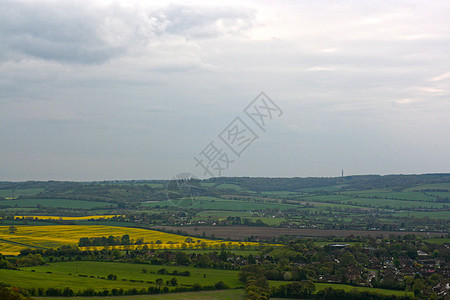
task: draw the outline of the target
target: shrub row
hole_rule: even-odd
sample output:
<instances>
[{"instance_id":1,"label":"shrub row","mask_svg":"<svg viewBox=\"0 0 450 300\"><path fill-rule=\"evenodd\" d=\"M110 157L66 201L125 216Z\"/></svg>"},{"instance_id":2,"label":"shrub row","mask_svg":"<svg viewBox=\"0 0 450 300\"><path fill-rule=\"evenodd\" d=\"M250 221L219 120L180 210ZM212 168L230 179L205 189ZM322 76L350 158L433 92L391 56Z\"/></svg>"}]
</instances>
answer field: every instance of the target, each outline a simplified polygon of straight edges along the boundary
<instances>
[{"instance_id":1,"label":"shrub row","mask_svg":"<svg viewBox=\"0 0 450 300\"><path fill-rule=\"evenodd\" d=\"M109 296L132 295L137 295L160 294L172 292L183 292L207 290L212 290L229 289L229 287L221 281L212 286L203 286L197 283L191 286L178 286L171 289L167 287L153 286L146 288L139 289L135 288L130 289L114 288L110 290L109 289L105 289L98 291L90 288L76 292L72 289L68 287L63 289L61 288L29 288L25 289L21 288L12 288L17 290L17 292L25 296L38 296L36 297L45 296L51 297L56 296L70 297L77 296Z\"/></svg>"}]
</instances>

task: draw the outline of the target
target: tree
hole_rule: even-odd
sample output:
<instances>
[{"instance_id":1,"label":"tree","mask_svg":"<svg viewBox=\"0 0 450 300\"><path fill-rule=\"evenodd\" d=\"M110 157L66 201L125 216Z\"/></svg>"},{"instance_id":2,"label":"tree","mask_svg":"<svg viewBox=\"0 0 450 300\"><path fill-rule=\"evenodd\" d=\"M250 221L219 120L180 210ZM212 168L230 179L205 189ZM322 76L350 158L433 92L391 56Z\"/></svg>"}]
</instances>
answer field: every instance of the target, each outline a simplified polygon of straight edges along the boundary
<instances>
[{"instance_id":1,"label":"tree","mask_svg":"<svg viewBox=\"0 0 450 300\"><path fill-rule=\"evenodd\" d=\"M207 247L207 243L203 241L202 241L200 245L201 245L202 250L205 250Z\"/></svg>"},{"instance_id":2,"label":"tree","mask_svg":"<svg viewBox=\"0 0 450 300\"><path fill-rule=\"evenodd\" d=\"M118 249L114 249L112 254L114 257L114 259L116 259L120 258L121 254L119 250Z\"/></svg>"},{"instance_id":3,"label":"tree","mask_svg":"<svg viewBox=\"0 0 450 300\"><path fill-rule=\"evenodd\" d=\"M172 286L178 285L177 280L174 276L170 281L170 282Z\"/></svg>"},{"instance_id":4,"label":"tree","mask_svg":"<svg viewBox=\"0 0 450 300\"><path fill-rule=\"evenodd\" d=\"M218 290L227 289L229 289L229 286L222 281L220 281L215 284L215 288Z\"/></svg>"},{"instance_id":5,"label":"tree","mask_svg":"<svg viewBox=\"0 0 450 300\"><path fill-rule=\"evenodd\" d=\"M17 230L17 228L13 225L12 224L9 228L9 232L10 234L14 234Z\"/></svg>"},{"instance_id":6,"label":"tree","mask_svg":"<svg viewBox=\"0 0 450 300\"><path fill-rule=\"evenodd\" d=\"M121 244L124 245L129 245L130 243L130 236L127 234L126 234L122 236L121 239Z\"/></svg>"},{"instance_id":7,"label":"tree","mask_svg":"<svg viewBox=\"0 0 450 300\"><path fill-rule=\"evenodd\" d=\"M80 247L91 246L91 242L89 238L87 237L83 237L79 239L79 241L78 246Z\"/></svg>"},{"instance_id":8,"label":"tree","mask_svg":"<svg viewBox=\"0 0 450 300\"><path fill-rule=\"evenodd\" d=\"M63 290L62 295L62 296L69 297L70 297L74 296L74 292L71 288L67 287Z\"/></svg>"},{"instance_id":9,"label":"tree","mask_svg":"<svg viewBox=\"0 0 450 300\"><path fill-rule=\"evenodd\" d=\"M423 294L423 290L425 289L425 286L422 280L423 279L418 278L414 280L413 289L412 287L415 297L419 296Z\"/></svg>"},{"instance_id":10,"label":"tree","mask_svg":"<svg viewBox=\"0 0 450 300\"><path fill-rule=\"evenodd\" d=\"M176 260L177 264L184 265L189 265L190 261L189 257L188 256L185 252L177 252L176 255Z\"/></svg>"},{"instance_id":11,"label":"tree","mask_svg":"<svg viewBox=\"0 0 450 300\"><path fill-rule=\"evenodd\" d=\"M340 261L342 265L346 267L350 266L354 266L356 264L356 260L354 256L350 252L346 252L340 257Z\"/></svg>"}]
</instances>

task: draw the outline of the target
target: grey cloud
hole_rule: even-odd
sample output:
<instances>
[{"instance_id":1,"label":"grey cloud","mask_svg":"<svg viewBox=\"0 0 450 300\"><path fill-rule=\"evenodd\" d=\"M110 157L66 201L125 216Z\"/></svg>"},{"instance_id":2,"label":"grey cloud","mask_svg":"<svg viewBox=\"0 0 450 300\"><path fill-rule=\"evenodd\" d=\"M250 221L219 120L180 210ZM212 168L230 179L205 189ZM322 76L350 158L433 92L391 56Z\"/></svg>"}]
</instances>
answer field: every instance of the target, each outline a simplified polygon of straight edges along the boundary
<instances>
[{"instance_id":1,"label":"grey cloud","mask_svg":"<svg viewBox=\"0 0 450 300\"><path fill-rule=\"evenodd\" d=\"M102 63L124 51L123 47L109 44L103 39L99 30L102 21L96 17L94 13L85 6L81 6L71 2L61 2L57 4L44 2L17 2L7 1L0 4L0 36L9 51L3 53L3 60L10 58L16 58L24 55L42 59L64 62L85 63Z\"/></svg>"},{"instance_id":2,"label":"grey cloud","mask_svg":"<svg viewBox=\"0 0 450 300\"><path fill-rule=\"evenodd\" d=\"M219 36L228 32L236 32L250 28L254 17L255 10L243 8L220 8L216 7L212 8L178 5L171 5L161 11L158 17L159 23L166 24L164 32L174 34L180 34L200 38Z\"/></svg>"},{"instance_id":3,"label":"grey cloud","mask_svg":"<svg viewBox=\"0 0 450 300\"><path fill-rule=\"evenodd\" d=\"M27 2L5 1L0 4L0 38L2 42L0 60L19 59L24 56L53 61L86 64L103 63L113 58L124 54L134 47L145 47L159 36L166 34L179 35L193 38L218 36L230 32L240 31L250 26L253 12L247 9L219 8L204 8L200 6L192 6L170 5L157 9L146 8L143 13L138 7L131 8L115 4L107 6L83 5L78 2Z\"/></svg>"},{"instance_id":4,"label":"grey cloud","mask_svg":"<svg viewBox=\"0 0 450 300\"><path fill-rule=\"evenodd\" d=\"M119 55L126 50L122 47L110 47L106 45L79 45L55 41L49 41L33 37L31 38L24 38L15 40L12 44L14 48L25 54L43 59L59 61L63 62L84 63L88 64L93 63L102 63L115 56Z\"/></svg>"}]
</instances>

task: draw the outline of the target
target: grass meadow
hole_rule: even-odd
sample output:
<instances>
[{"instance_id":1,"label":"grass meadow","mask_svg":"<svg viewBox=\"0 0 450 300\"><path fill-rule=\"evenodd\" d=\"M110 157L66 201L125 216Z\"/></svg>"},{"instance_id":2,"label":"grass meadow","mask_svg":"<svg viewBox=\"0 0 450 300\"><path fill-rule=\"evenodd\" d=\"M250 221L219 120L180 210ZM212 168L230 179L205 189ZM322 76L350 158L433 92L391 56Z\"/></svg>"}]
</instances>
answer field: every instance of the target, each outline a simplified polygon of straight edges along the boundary
<instances>
[{"instance_id":1,"label":"grass meadow","mask_svg":"<svg viewBox=\"0 0 450 300\"><path fill-rule=\"evenodd\" d=\"M155 284L156 279L162 278L165 286L166 281L175 277L180 285L190 286L196 283L206 286L211 286L220 281L222 281L232 288L243 287L243 283L238 280L238 271L197 268L182 266L169 266L107 262L85 261L59 262L41 266L28 267L15 271L0 269L0 277L2 281L17 287L28 288L62 288L69 287L76 291L91 288L97 291L105 289L119 288L128 289L135 288L139 289L148 287ZM161 269L165 269L171 274L175 269L179 272L189 271L191 276L179 276L156 274ZM109 280L105 279L110 274L117 275L117 280Z\"/></svg>"},{"instance_id":2,"label":"grass meadow","mask_svg":"<svg viewBox=\"0 0 450 300\"><path fill-rule=\"evenodd\" d=\"M32 188L30 189L15 189L14 191L11 189L1 189L0 192L0 197L3 197L8 199L20 197L18 196L32 196L45 191L45 189L43 188Z\"/></svg>"},{"instance_id":3,"label":"grass meadow","mask_svg":"<svg viewBox=\"0 0 450 300\"><path fill-rule=\"evenodd\" d=\"M106 207L112 204L107 202L93 201L89 201L73 199L53 199L46 198L42 199L14 199L0 200L0 206L7 206L29 208L35 208L39 206L49 208L61 208L84 209L90 209L97 208Z\"/></svg>"}]
</instances>

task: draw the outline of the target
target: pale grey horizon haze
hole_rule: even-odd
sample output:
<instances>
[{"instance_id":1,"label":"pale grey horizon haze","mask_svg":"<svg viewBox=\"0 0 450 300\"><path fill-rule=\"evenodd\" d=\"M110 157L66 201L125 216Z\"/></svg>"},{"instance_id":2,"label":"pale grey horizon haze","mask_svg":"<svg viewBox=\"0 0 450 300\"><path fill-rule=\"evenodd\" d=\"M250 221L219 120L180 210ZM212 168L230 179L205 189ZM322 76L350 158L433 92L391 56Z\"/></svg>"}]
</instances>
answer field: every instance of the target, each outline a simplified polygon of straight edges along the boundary
<instances>
[{"instance_id":1,"label":"pale grey horizon haze","mask_svg":"<svg viewBox=\"0 0 450 300\"><path fill-rule=\"evenodd\" d=\"M212 141L220 141L217 136L238 115L250 125L242 111L262 90L283 110L283 115L270 121L265 132L255 130L258 137L222 176L302 177L317 176L323 177L356 174L413 174L450 172L450 1L224 1L55 1L41 0L19 1L0 0L0 181L59 180L169 179L178 173L190 172L202 178L202 171L195 167L194 157Z\"/></svg>"}]
</instances>

